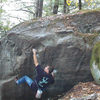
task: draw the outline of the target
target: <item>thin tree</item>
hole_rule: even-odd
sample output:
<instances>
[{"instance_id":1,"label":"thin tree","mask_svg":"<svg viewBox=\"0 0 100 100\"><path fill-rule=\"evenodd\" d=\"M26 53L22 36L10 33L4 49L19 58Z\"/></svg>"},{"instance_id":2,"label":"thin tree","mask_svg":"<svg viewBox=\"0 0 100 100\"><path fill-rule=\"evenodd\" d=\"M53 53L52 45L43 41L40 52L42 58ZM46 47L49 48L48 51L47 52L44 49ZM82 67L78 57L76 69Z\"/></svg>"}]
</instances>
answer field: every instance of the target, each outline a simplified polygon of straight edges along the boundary
<instances>
[{"instance_id":1,"label":"thin tree","mask_svg":"<svg viewBox=\"0 0 100 100\"><path fill-rule=\"evenodd\" d=\"M82 8L82 4L81 0L79 0L79 10L83 9Z\"/></svg>"},{"instance_id":2,"label":"thin tree","mask_svg":"<svg viewBox=\"0 0 100 100\"><path fill-rule=\"evenodd\" d=\"M42 17L43 5L43 0L37 0L36 9L36 17Z\"/></svg>"},{"instance_id":3,"label":"thin tree","mask_svg":"<svg viewBox=\"0 0 100 100\"><path fill-rule=\"evenodd\" d=\"M43 0L40 0L40 1L39 5L40 3L39 8L40 6L39 11L39 17L42 17L43 5Z\"/></svg>"},{"instance_id":4,"label":"thin tree","mask_svg":"<svg viewBox=\"0 0 100 100\"><path fill-rule=\"evenodd\" d=\"M66 13L66 7L67 5L66 0L64 0L64 3L63 12Z\"/></svg>"},{"instance_id":5,"label":"thin tree","mask_svg":"<svg viewBox=\"0 0 100 100\"><path fill-rule=\"evenodd\" d=\"M39 7L39 0L37 0L36 3L36 17L38 17Z\"/></svg>"},{"instance_id":6,"label":"thin tree","mask_svg":"<svg viewBox=\"0 0 100 100\"><path fill-rule=\"evenodd\" d=\"M58 13L59 1L60 0L55 0L55 3L53 9L53 14L57 14Z\"/></svg>"}]
</instances>

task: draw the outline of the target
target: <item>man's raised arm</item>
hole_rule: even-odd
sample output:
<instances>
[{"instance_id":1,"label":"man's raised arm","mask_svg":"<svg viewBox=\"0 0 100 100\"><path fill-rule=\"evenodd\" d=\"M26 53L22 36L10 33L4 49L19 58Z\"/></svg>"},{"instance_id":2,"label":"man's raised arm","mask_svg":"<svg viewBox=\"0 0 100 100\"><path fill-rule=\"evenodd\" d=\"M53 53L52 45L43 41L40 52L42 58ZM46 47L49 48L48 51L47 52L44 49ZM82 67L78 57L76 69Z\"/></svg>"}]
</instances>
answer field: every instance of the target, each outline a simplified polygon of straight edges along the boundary
<instances>
[{"instance_id":1,"label":"man's raised arm","mask_svg":"<svg viewBox=\"0 0 100 100\"><path fill-rule=\"evenodd\" d=\"M37 67L39 63L38 64L36 53L36 49L32 49L33 54L33 58L35 66L36 67Z\"/></svg>"}]
</instances>

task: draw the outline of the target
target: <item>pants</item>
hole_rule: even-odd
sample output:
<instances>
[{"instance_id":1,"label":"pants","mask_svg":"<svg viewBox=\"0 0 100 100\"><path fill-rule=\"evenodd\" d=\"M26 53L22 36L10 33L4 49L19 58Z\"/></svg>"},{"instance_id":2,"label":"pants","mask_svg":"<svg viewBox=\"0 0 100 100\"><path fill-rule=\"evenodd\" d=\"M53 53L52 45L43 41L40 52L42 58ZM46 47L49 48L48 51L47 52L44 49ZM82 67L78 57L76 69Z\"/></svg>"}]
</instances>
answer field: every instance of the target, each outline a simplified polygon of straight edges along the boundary
<instances>
[{"instance_id":1,"label":"pants","mask_svg":"<svg viewBox=\"0 0 100 100\"><path fill-rule=\"evenodd\" d=\"M18 84L18 85L25 82L31 87L31 85L33 82L33 80L27 76L26 75L24 76L15 82Z\"/></svg>"}]
</instances>

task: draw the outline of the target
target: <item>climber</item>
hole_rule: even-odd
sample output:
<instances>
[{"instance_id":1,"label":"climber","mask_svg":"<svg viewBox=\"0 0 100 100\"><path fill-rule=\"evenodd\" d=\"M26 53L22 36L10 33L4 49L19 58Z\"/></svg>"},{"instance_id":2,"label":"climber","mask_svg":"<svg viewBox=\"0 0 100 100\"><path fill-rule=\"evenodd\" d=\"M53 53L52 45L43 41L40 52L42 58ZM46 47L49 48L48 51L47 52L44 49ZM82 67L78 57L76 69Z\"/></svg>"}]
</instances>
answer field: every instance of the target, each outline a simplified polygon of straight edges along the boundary
<instances>
[{"instance_id":1,"label":"climber","mask_svg":"<svg viewBox=\"0 0 100 100\"><path fill-rule=\"evenodd\" d=\"M26 75L19 79L18 78L17 76L15 79L17 85L18 83L18 85L25 82L30 86L28 87L32 87L31 88L35 93L36 94L35 97L37 98L41 98L42 94L46 89L49 85L54 83L54 67L50 66L46 66L43 70L42 67L39 65L36 54L36 49L32 49L34 62L35 66L35 67L37 74L36 78L33 80L27 76Z\"/></svg>"}]
</instances>

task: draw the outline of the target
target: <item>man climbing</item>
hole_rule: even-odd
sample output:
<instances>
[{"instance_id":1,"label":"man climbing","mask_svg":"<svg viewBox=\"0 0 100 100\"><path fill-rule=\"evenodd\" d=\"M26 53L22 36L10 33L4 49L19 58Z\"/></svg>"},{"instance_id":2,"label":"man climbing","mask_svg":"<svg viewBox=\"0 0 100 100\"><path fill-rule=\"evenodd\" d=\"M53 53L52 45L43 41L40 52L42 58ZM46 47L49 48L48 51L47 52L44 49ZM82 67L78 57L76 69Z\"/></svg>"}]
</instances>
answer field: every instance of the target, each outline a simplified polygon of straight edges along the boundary
<instances>
[{"instance_id":1,"label":"man climbing","mask_svg":"<svg viewBox=\"0 0 100 100\"><path fill-rule=\"evenodd\" d=\"M54 73L53 72L54 68L51 66L46 66L43 70L41 67L38 62L36 54L36 50L34 49L32 49L34 62L35 66L35 67L37 74L36 78L33 80L27 76L26 75L19 79L18 80L17 76L15 80L18 85L25 82L29 85L36 94L35 97L37 98L41 98L41 96L42 94L49 85L54 83Z\"/></svg>"}]
</instances>

